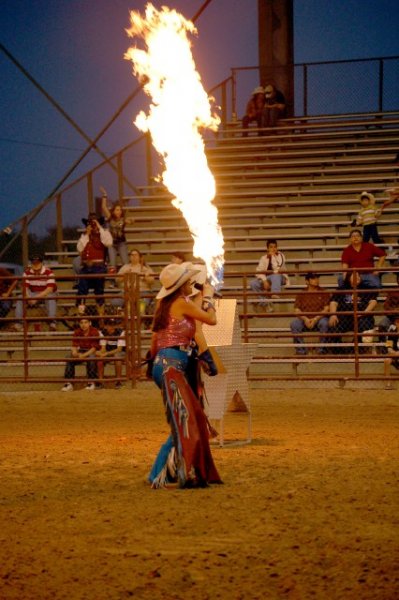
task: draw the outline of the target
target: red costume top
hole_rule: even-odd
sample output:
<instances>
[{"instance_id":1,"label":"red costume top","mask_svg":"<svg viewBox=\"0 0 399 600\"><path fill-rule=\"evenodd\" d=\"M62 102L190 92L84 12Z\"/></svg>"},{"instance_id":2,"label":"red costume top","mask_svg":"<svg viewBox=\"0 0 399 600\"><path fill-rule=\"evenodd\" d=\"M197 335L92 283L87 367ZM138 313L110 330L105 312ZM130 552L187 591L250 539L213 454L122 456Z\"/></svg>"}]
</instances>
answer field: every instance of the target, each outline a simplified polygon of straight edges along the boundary
<instances>
[{"instance_id":1,"label":"red costume top","mask_svg":"<svg viewBox=\"0 0 399 600\"><path fill-rule=\"evenodd\" d=\"M190 317L185 317L182 319L178 319L170 316L167 328L156 332L156 349L157 353L161 348L167 348L173 346L189 346L195 334L195 321Z\"/></svg>"}]
</instances>

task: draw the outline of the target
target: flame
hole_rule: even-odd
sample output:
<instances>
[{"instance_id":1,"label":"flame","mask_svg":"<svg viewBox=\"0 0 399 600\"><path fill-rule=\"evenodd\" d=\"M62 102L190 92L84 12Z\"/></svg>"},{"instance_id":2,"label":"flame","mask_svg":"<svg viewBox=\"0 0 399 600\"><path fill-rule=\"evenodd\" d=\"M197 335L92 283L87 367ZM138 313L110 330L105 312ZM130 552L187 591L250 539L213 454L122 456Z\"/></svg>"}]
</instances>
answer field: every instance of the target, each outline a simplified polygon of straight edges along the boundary
<instances>
[{"instance_id":1,"label":"flame","mask_svg":"<svg viewBox=\"0 0 399 600\"><path fill-rule=\"evenodd\" d=\"M202 137L199 128L217 129L220 119L211 113L210 99L203 88L200 76L196 70L187 33L196 34L195 26L176 11L165 7L159 11L147 3L144 19L137 11L130 11L131 28L126 31L130 37L139 37L145 42L146 50L131 47L124 56L132 61L134 74L144 83L144 90L152 99L148 114L141 111L134 122L141 131L150 131L153 145L164 161L162 180L174 197L172 204L182 212L194 240L193 255L202 258L206 264L208 276L212 284L220 287L223 278L224 242L216 207L212 202L215 196L215 180L208 166Z\"/></svg>"}]
</instances>

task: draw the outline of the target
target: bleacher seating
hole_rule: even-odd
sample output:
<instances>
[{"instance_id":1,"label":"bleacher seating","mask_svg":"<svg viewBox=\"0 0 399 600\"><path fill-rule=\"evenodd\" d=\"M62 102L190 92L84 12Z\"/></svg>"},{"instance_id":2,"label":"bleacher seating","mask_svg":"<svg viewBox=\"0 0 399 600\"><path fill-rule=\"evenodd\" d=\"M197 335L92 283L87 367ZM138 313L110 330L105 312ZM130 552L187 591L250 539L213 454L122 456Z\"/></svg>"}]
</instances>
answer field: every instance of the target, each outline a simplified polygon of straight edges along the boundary
<instances>
[{"instance_id":1,"label":"bleacher seating","mask_svg":"<svg viewBox=\"0 0 399 600\"><path fill-rule=\"evenodd\" d=\"M260 342L258 355L251 368L255 376L286 373L286 369L307 376L324 369L325 373L350 370L351 365L333 359L320 362L295 358L295 368L292 364L293 349L287 314L292 310L295 293L303 286L302 274L310 269L327 273L321 283L332 288L336 283L335 273L340 271L340 254L347 244L351 221L359 209L358 195L363 189L373 193L378 203L387 197L385 190L396 183L398 168L393 162L399 148L399 112L282 120L273 132L260 137L256 129L250 128L248 137L243 138L239 122L229 123L224 131L206 137L208 161L216 179L217 193L215 201L225 239L225 295L239 297L242 311L241 291L244 272L252 277L259 259L265 251L265 240L270 237L278 239L280 249L286 254L287 266L292 273L292 285L275 302L275 313L265 315L251 314L245 328L250 339ZM192 242L186 223L170 202L171 196L161 185L140 186L140 194L128 208L128 215L135 220L127 229L129 245L142 251L148 263L158 272L167 264L173 251L180 250L191 256ZM396 246L399 235L399 203L388 208L380 220L380 234L385 239L383 247ZM64 239L62 253L47 253L57 271L62 272L76 253L76 239ZM366 372L381 371L381 364L365 357L363 361ZM384 287L393 279L389 275L384 281Z\"/></svg>"}]
</instances>

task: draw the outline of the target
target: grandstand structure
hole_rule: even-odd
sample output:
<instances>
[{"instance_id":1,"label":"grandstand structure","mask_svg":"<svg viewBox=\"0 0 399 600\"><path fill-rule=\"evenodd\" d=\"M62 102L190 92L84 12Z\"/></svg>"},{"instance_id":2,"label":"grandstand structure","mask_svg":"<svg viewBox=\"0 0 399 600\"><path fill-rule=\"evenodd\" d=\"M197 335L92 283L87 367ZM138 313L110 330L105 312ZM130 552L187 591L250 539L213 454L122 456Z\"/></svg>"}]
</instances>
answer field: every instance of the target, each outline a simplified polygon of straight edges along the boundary
<instances>
[{"instance_id":1,"label":"grandstand structure","mask_svg":"<svg viewBox=\"0 0 399 600\"><path fill-rule=\"evenodd\" d=\"M217 195L215 200L225 240L225 269L222 296L238 298L243 341L258 344L248 375L255 386L276 380L281 384L315 381L320 378L337 381L355 380L383 385L383 355L379 353L378 337L364 345L360 337L354 351L339 357L331 352L321 357L311 351L304 357L296 357L289 325L296 293L304 287L304 274L309 271L320 272L322 286L332 290L336 287L336 278L341 269L340 254L348 242L351 221L359 209L358 195L364 190L371 192L379 203L387 197L386 189L396 184L399 166L395 161L399 146L399 111L282 119L275 130L260 132L254 128L244 138L238 121L227 122L223 130L206 140L206 150L210 167L216 179ZM59 380L71 333L62 327L63 317L74 304L74 295L71 262L76 253L77 231L75 239L62 239L58 249L47 252L46 259L56 273L60 290L59 302L59 330L53 334L27 330L26 337L2 330L0 341L1 361L9 368L2 371L8 381L22 379L27 367L34 381ZM192 241L185 221L171 203L171 196L160 184L140 185L137 195L130 197L127 206L128 215L135 220L127 229L128 246L140 249L149 263L158 274L175 250L183 251L191 259ZM276 238L285 255L291 283L273 302L273 312L261 313L254 310L256 299L250 291L249 284L268 238ZM386 248L398 249L399 227L399 204L394 204L385 210L379 222L379 228ZM135 329L135 360L132 364L137 367L148 346L150 317L146 315ZM381 314L385 291L395 283L394 273L384 274L377 312ZM317 350L319 343L317 335L308 339L310 350ZM106 295L112 297L113 289L107 286ZM388 270L394 271L393 262L387 262ZM355 347L350 339L347 345Z\"/></svg>"}]
</instances>

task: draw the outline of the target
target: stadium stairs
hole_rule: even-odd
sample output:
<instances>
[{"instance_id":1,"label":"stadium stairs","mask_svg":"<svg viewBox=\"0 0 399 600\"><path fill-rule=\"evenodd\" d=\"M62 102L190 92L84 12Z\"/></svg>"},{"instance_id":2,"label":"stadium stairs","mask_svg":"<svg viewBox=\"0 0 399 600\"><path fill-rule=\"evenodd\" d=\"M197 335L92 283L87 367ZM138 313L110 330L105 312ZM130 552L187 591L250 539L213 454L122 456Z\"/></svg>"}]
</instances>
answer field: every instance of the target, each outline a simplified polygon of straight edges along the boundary
<instances>
[{"instance_id":1,"label":"stadium stairs","mask_svg":"<svg viewBox=\"0 0 399 600\"><path fill-rule=\"evenodd\" d=\"M217 194L215 200L225 240L225 264L223 296L238 298L245 340L259 344L249 372L252 379L274 378L278 380L328 378L351 378L354 372L353 359L309 356L302 359L295 356L289 325L296 292L304 286L303 274L310 270L322 273L321 285L334 290L342 249L347 245L351 222L359 210L358 196L364 189L374 194L378 204L387 197L386 189L396 184L399 167L394 161L399 149L399 112L282 119L277 128L263 132L251 127L245 138L238 122L228 123L225 129L206 138L206 151L210 167L216 179ZM148 263L158 273L169 261L173 251L180 250L191 258L192 242L186 223L170 202L171 196L161 185L140 187L141 198L133 198L127 214L135 220L127 229L129 246L139 248ZM279 299L273 299L273 313L257 314L253 307L254 298L249 298L245 315L243 301L243 274L248 274L247 282L253 277L260 256L265 253L265 240L275 237L286 257L291 282ZM399 236L399 202L385 210L379 222L380 235L384 238L384 248L396 247ZM46 254L58 272L66 274L69 261L76 255L76 240L66 239L63 243L63 252ZM360 361L360 375L365 378L383 374L382 358L366 354ZM143 351L148 343L149 330L143 330ZM393 275L384 275L384 286L392 285ZM63 293L70 294L72 289L66 285ZM378 312L385 297L380 294ZM317 349L317 339L312 346Z\"/></svg>"}]
</instances>

